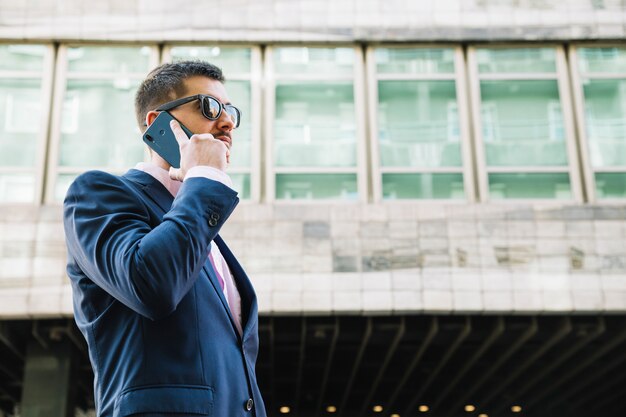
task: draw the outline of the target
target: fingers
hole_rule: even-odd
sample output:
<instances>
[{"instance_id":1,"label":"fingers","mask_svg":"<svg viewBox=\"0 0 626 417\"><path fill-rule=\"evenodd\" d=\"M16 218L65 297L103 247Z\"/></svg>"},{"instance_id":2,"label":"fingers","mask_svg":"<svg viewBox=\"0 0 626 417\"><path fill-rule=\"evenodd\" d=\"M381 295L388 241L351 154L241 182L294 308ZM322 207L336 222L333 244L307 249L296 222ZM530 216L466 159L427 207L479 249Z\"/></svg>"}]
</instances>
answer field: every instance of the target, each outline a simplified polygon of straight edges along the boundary
<instances>
[{"instance_id":1,"label":"fingers","mask_svg":"<svg viewBox=\"0 0 626 417\"><path fill-rule=\"evenodd\" d=\"M189 139L185 133L178 122L176 120L172 120L171 122L170 120L170 127L175 136L176 139L180 147L181 146Z\"/></svg>"},{"instance_id":2,"label":"fingers","mask_svg":"<svg viewBox=\"0 0 626 417\"><path fill-rule=\"evenodd\" d=\"M169 171L169 175L171 179L181 181L183 181L184 177L182 170L180 168L176 168L170 167Z\"/></svg>"}]
</instances>

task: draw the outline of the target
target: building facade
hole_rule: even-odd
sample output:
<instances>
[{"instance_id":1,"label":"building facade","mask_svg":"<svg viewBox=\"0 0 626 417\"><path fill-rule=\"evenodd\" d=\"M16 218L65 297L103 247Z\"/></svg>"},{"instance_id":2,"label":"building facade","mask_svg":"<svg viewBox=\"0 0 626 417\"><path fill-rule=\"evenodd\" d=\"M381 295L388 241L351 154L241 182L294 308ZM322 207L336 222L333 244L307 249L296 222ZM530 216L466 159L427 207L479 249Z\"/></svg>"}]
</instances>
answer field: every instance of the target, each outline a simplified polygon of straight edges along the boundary
<instances>
[{"instance_id":1,"label":"building facade","mask_svg":"<svg viewBox=\"0 0 626 417\"><path fill-rule=\"evenodd\" d=\"M287 0L179 2L108 1L91 4L77 0L16 2L0 0L0 321L7 358L0 367L0 403L6 415L27 415L47 389L34 357L66 358L56 371L71 382L76 339L64 354L54 352L53 341L73 340L71 294L66 274L61 205L67 187L78 174L93 168L121 174L148 156L134 117L133 92L149 70L163 61L203 58L223 68L231 100L243 110L242 126L235 133L230 172L242 201L221 233L249 273L258 292L263 338L272 349L259 374L265 378L271 414L418 415L422 406L440 415L503 413L494 381L476 392L472 412L454 404L455 390L439 395L429 393L482 369L478 364L488 348L466 347L471 335L487 339L500 320L512 329L518 319L537 332L523 341L528 367L504 363L523 351L493 353L517 379L508 380L506 396L529 405L529 415L558 415L559 402L550 409L539 394L523 398L524 373L551 355L568 358L540 384L562 380L584 350L565 355L566 338L585 328L585 334L607 337L587 352L604 352L582 370L626 369L623 329L626 297L626 1L475 0L409 1ZM370 379L380 382L359 394L358 380L367 350L355 348L340 398L329 400L337 356L346 327L354 326L360 346L369 346L368 325L383 329L390 324L396 333L379 333L382 348ZM421 380L416 375L428 354L406 329L444 328L448 320L460 338L439 342L443 349ZM602 403L592 395L566 411L614 415L624 386L623 371L617 379L605 379L598 396L614 400ZM315 390L301 382L318 333L328 338ZM293 364L273 362L283 345L301 352ZM401 360L402 345L416 368L404 374L390 365ZM566 320L563 338L548 345L554 320ZM474 357L477 361L463 373L455 373L445 367ZM562 398L589 388L563 382ZM424 388L410 389L413 379L427 382ZM386 379L395 379L396 390L384 388ZM288 382L281 390L277 372ZM76 413L89 412L89 400Z\"/></svg>"}]
</instances>

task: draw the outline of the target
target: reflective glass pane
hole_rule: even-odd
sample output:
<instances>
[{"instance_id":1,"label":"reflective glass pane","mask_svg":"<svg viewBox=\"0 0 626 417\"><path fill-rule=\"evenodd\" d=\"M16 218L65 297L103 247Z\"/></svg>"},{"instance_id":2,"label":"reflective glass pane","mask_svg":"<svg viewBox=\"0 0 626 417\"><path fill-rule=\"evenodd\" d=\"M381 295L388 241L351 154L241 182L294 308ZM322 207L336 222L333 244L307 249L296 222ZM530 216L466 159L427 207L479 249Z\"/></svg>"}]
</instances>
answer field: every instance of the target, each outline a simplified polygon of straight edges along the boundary
<instances>
[{"instance_id":1,"label":"reflective glass pane","mask_svg":"<svg viewBox=\"0 0 626 417\"><path fill-rule=\"evenodd\" d=\"M596 194L599 199L606 198L626 198L626 173L595 173L596 190Z\"/></svg>"},{"instance_id":2,"label":"reflective glass pane","mask_svg":"<svg viewBox=\"0 0 626 417\"><path fill-rule=\"evenodd\" d=\"M251 90L249 81L227 81L225 85L230 99L233 104L241 110L241 120L239 128L232 132L233 146L230 161L232 167L249 167L251 156L251 138L252 134L251 113Z\"/></svg>"},{"instance_id":3,"label":"reflective glass pane","mask_svg":"<svg viewBox=\"0 0 626 417\"><path fill-rule=\"evenodd\" d=\"M397 167L430 167L461 166L462 162L460 142L460 129L455 85L455 81L380 81L378 89L379 100L378 109L379 138L381 165Z\"/></svg>"},{"instance_id":4,"label":"reflective glass pane","mask_svg":"<svg viewBox=\"0 0 626 417\"><path fill-rule=\"evenodd\" d=\"M288 47L274 49L274 65L276 74L317 74L352 75L353 71L354 55L354 50L351 48L319 48L297 47Z\"/></svg>"},{"instance_id":5,"label":"reflective glass pane","mask_svg":"<svg viewBox=\"0 0 626 417\"><path fill-rule=\"evenodd\" d=\"M485 146L486 159L489 166L564 166L568 163L562 112L557 81L547 80L526 81L512 80L503 81L481 81L481 111L483 138Z\"/></svg>"},{"instance_id":6,"label":"reflective glass pane","mask_svg":"<svg viewBox=\"0 0 626 417\"><path fill-rule=\"evenodd\" d=\"M228 174L233 182L233 186L235 190L239 193L239 199L250 199L250 174Z\"/></svg>"},{"instance_id":7,"label":"reflective glass pane","mask_svg":"<svg viewBox=\"0 0 626 417\"><path fill-rule=\"evenodd\" d=\"M513 49L496 48L492 49L477 49L476 56L479 73L556 73L556 51L552 48L517 48Z\"/></svg>"},{"instance_id":8,"label":"reflective glass pane","mask_svg":"<svg viewBox=\"0 0 626 417\"><path fill-rule=\"evenodd\" d=\"M68 188L74 180L79 174L61 174L57 176L57 180L55 184L54 193L54 197L55 201L59 202L63 202L67 193Z\"/></svg>"},{"instance_id":9,"label":"reflective glass pane","mask_svg":"<svg viewBox=\"0 0 626 417\"><path fill-rule=\"evenodd\" d=\"M105 72L114 73L118 72L125 73L146 73L150 68L151 47L93 47L76 47L68 48L67 52L68 66L68 71L73 72Z\"/></svg>"},{"instance_id":10,"label":"reflective glass pane","mask_svg":"<svg viewBox=\"0 0 626 417\"><path fill-rule=\"evenodd\" d=\"M63 166L127 168L144 159L144 146L134 113L134 95L139 82L126 79L112 80L68 80L62 111L61 134L61 149L58 163Z\"/></svg>"},{"instance_id":11,"label":"reflective glass pane","mask_svg":"<svg viewBox=\"0 0 626 417\"><path fill-rule=\"evenodd\" d=\"M184 47L175 47L171 49L172 61L193 60L201 60L209 62L221 68L227 80L229 79L229 74L236 73L247 73L251 72L251 48L229 48L214 46L186 46Z\"/></svg>"},{"instance_id":12,"label":"reflective glass pane","mask_svg":"<svg viewBox=\"0 0 626 417\"><path fill-rule=\"evenodd\" d=\"M418 174L383 174L382 178L383 182L383 198L392 200L395 199L464 199L465 197L463 178L462 174L443 174L422 173Z\"/></svg>"},{"instance_id":13,"label":"reflective glass pane","mask_svg":"<svg viewBox=\"0 0 626 417\"><path fill-rule=\"evenodd\" d=\"M357 178L355 174L276 174L276 199L295 199L302 200L325 199L356 200L358 198L357 187Z\"/></svg>"},{"instance_id":14,"label":"reflective glass pane","mask_svg":"<svg viewBox=\"0 0 626 417\"><path fill-rule=\"evenodd\" d=\"M455 72L454 65L454 49L396 48L377 48L375 52L378 73L400 73L404 74L409 73L422 74L427 73L448 73L452 74Z\"/></svg>"},{"instance_id":15,"label":"reflective glass pane","mask_svg":"<svg viewBox=\"0 0 626 417\"><path fill-rule=\"evenodd\" d=\"M10 79L0 79L0 166L10 166L31 167L35 166L37 147L37 137L41 129L40 124L43 100L40 80Z\"/></svg>"},{"instance_id":16,"label":"reflective glass pane","mask_svg":"<svg viewBox=\"0 0 626 417\"><path fill-rule=\"evenodd\" d=\"M279 83L276 88L276 113L274 125L274 151L275 165L282 167L356 167L356 130L353 88L352 83L323 83Z\"/></svg>"},{"instance_id":17,"label":"reflective glass pane","mask_svg":"<svg viewBox=\"0 0 626 417\"><path fill-rule=\"evenodd\" d=\"M626 72L626 48L608 47L610 48L581 48L577 49L579 60L579 67L581 72L584 73Z\"/></svg>"},{"instance_id":18,"label":"reflective glass pane","mask_svg":"<svg viewBox=\"0 0 626 417\"><path fill-rule=\"evenodd\" d=\"M504 199L568 199L572 198L569 177L568 173L494 173L488 175L489 191L491 200Z\"/></svg>"},{"instance_id":19,"label":"reflective glass pane","mask_svg":"<svg viewBox=\"0 0 626 417\"><path fill-rule=\"evenodd\" d=\"M34 174L0 174L0 203L30 203L34 202L35 192L35 178Z\"/></svg>"},{"instance_id":20,"label":"reflective glass pane","mask_svg":"<svg viewBox=\"0 0 626 417\"><path fill-rule=\"evenodd\" d=\"M39 71L43 70L43 64L46 51L46 46L40 45L33 45L18 44L14 45L0 45L0 70L11 70L34 71Z\"/></svg>"},{"instance_id":21,"label":"reflective glass pane","mask_svg":"<svg viewBox=\"0 0 626 417\"><path fill-rule=\"evenodd\" d=\"M587 135L592 167L626 166L626 79L612 80L584 80L583 85L585 100L585 111Z\"/></svg>"}]
</instances>

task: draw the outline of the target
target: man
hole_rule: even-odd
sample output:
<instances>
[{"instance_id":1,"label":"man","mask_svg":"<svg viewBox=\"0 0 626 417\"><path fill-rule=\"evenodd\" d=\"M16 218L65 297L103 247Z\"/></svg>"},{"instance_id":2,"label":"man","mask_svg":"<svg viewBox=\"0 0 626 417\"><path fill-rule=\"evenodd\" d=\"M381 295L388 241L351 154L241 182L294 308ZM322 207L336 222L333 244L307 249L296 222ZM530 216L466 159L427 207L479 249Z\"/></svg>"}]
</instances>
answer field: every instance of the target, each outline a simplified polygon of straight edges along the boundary
<instances>
[{"instance_id":1,"label":"man","mask_svg":"<svg viewBox=\"0 0 626 417\"><path fill-rule=\"evenodd\" d=\"M140 416L144 417L217 416L221 417L248 416L265 417L266 413L255 375L255 366L258 350L258 328L256 295L244 271L217 233L239 201L225 171L229 161L233 130L239 125L240 112L229 102L221 69L207 63L189 61L162 65L151 72L138 89L135 102L137 119L142 131L151 124L161 111L167 111L195 134L189 140L178 123L172 122L171 127L179 143L181 154L180 169L173 169L156 152L151 152L151 163L141 164L120 177L94 170L79 176L69 189L64 204L64 222L68 251L68 274L72 283L75 319L88 344L94 375L95 400L98 417Z\"/></svg>"}]
</instances>

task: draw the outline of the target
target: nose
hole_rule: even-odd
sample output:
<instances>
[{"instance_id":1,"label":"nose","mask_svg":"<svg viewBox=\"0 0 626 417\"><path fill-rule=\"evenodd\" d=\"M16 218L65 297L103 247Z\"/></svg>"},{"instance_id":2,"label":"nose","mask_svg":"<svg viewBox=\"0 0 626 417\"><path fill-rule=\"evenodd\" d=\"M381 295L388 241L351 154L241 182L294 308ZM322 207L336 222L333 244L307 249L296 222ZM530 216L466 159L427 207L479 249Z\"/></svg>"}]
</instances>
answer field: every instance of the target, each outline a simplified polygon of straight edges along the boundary
<instances>
[{"instance_id":1,"label":"nose","mask_svg":"<svg viewBox=\"0 0 626 417\"><path fill-rule=\"evenodd\" d=\"M223 131L229 132L233 130L235 126L234 122L224 107L222 107L222 111L220 116L218 120L218 124L219 128Z\"/></svg>"}]
</instances>

